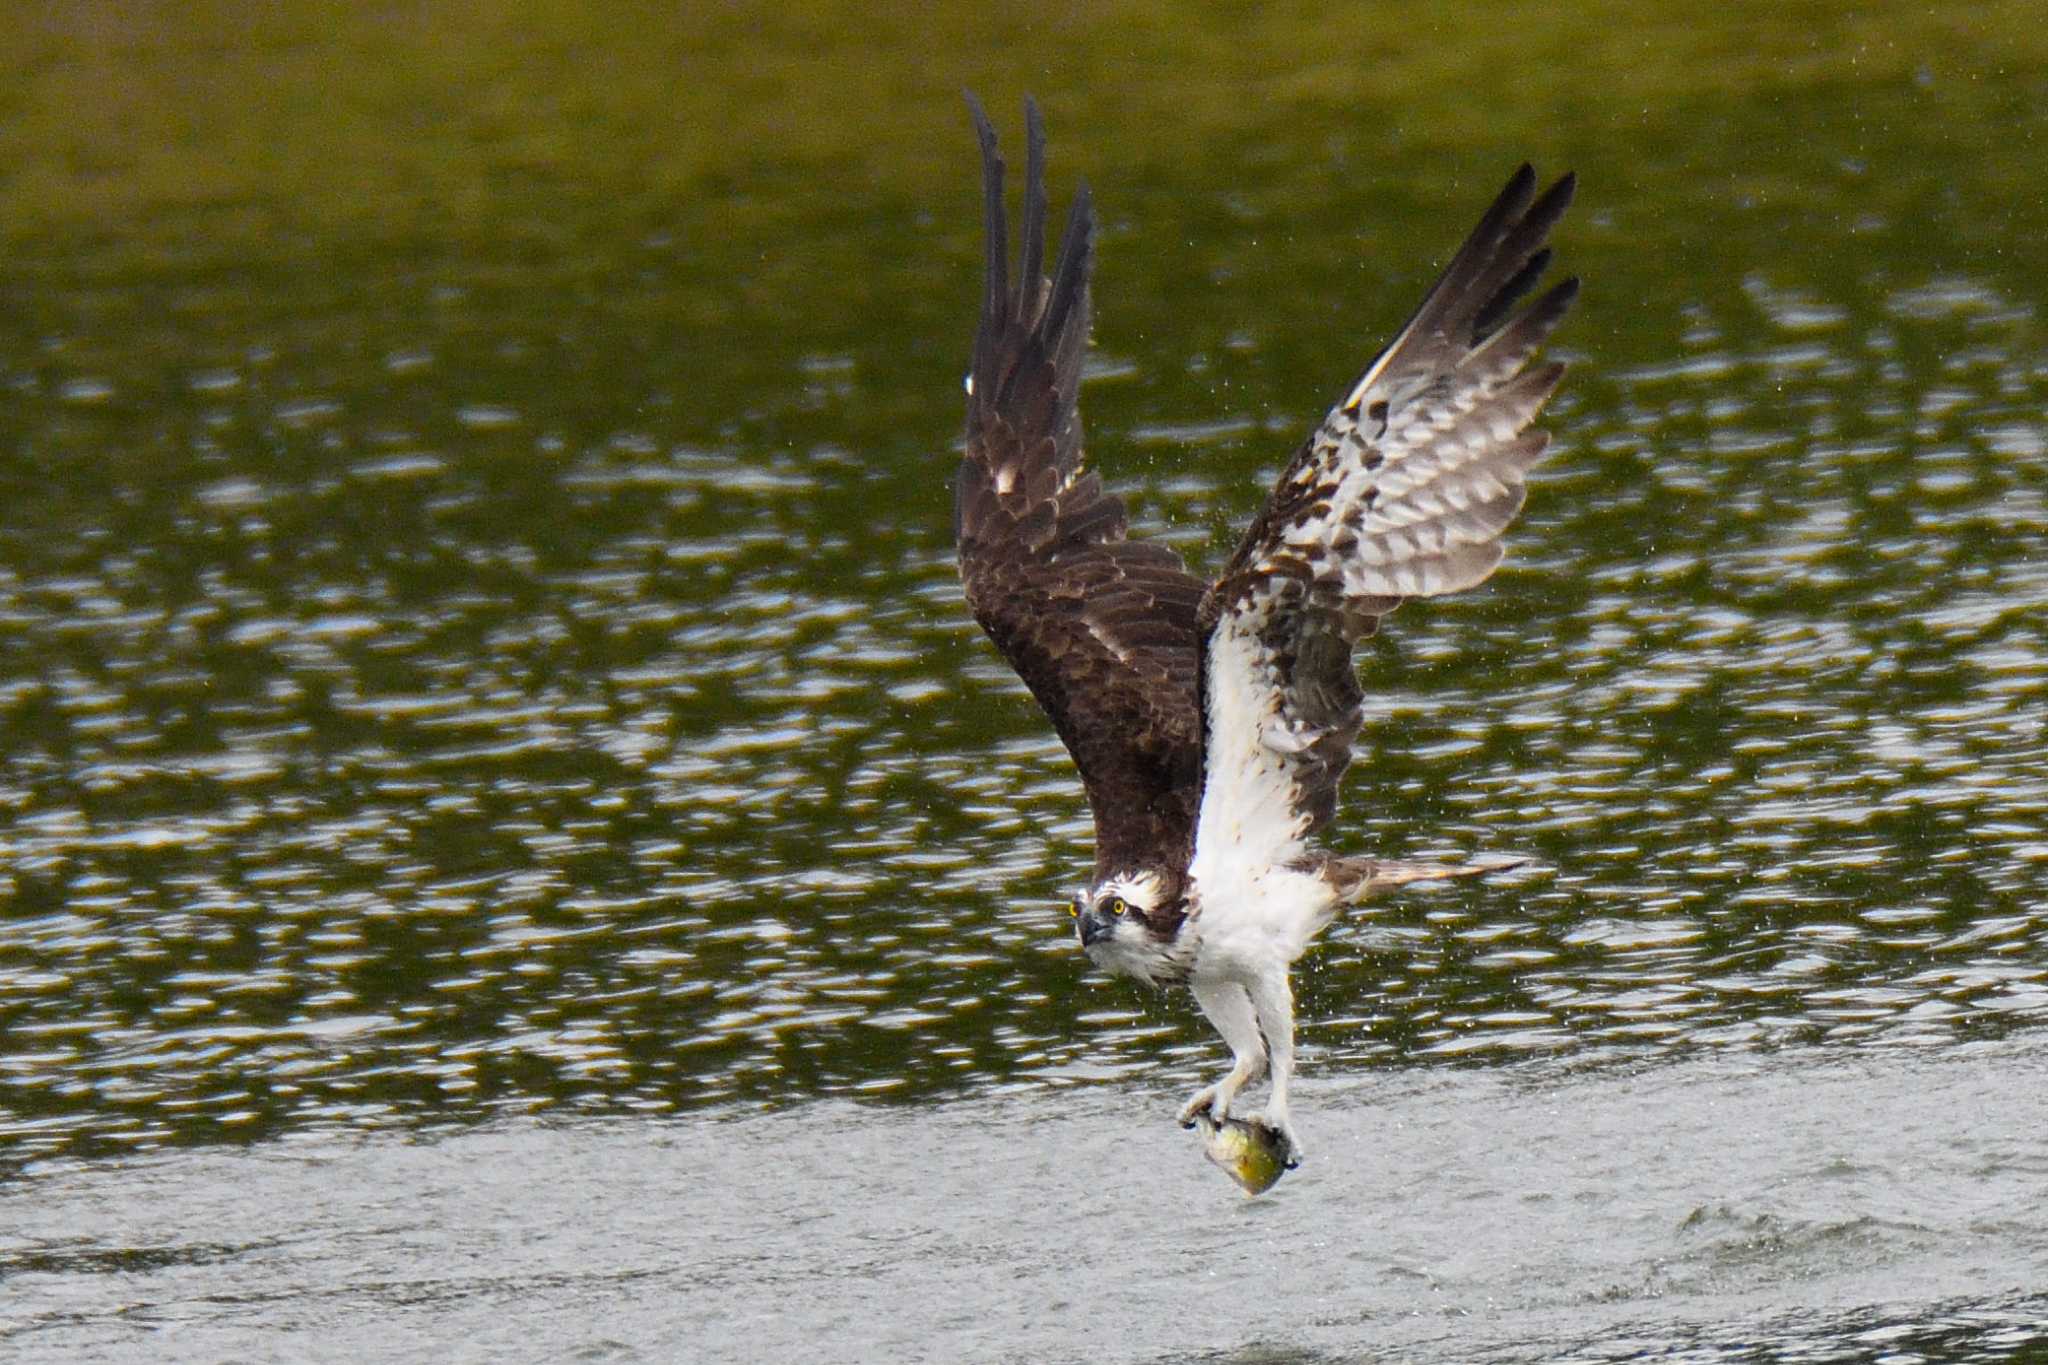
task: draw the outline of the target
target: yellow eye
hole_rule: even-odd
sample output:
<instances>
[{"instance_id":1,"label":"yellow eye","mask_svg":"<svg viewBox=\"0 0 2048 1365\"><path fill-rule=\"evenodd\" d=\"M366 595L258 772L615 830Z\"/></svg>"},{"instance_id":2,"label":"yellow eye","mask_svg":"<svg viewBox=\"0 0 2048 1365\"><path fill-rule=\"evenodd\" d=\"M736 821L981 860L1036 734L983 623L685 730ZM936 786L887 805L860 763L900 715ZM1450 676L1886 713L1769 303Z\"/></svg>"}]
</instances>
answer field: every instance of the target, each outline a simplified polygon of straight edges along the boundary
<instances>
[{"instance_id":1,"label":"yellow eye","mask_svg":"<svg viewBox=\"0 0 2048 1365\"><path fill-rule=\"evenodd\" d=\"M1078 897L1069 902L1067 907L1069 911L1070 917L1078 918L1080 911L1080 901Z\"/></svg>"},{"instance_id":2,"label":"yellow eye","mask_svg":"<svg viewBox=\"0 0 2048 1365\"><path fill-rule=\"evenodd\" d=\"M1111 899L1109 908L1112 915L1118 917L1124 916L1130 908L1124 898L1118 896Z\"/></svg>"}]
</instances>

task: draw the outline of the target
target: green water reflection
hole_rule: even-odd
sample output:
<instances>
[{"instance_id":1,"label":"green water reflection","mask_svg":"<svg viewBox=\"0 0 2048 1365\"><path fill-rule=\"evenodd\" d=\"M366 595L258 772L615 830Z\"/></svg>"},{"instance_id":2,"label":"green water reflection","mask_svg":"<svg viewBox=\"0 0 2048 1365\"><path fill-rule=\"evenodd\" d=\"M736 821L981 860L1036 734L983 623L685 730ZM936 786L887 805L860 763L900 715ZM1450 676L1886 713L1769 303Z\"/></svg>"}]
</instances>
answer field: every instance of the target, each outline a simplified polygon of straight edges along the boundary
<instances>
[{"instance_id":1,"label":"green water reflection","mask_svg":"<svg viewBox=\"0 0 2048 1365\"><path fill-rule=\"evenodd\" d=\"M430 1123L557 1106L663 1109L1180 1075L1214 1050L1188 1009L1084 974L1055 903L1088 861L1086 814L1058 744L960 609L947 546L950 461L980 245L961 84L1008 109L1026 71L1052 118L1056 197L1086 173L1104 214L1090 445L1147 528L1201 557L1226 542L1303 426L1394 324L1506 169L1525 156L1584 177L1560 256L1589 289L1561 344L1575 365L1507 572L1472 598L1405 610L1361 658L1375 715L1339 842L1396 853L1529 852L1547 867L1508 884L1409 899L1334 938L1302 983L1310 1069L1706 1046L1943 1044L2048 1018L2041 892L2048 869L2048 466L2038 176L2048 53L2024 15L1919 6L1554 14L1371 6L1309 21L1126 7L1068 23L811 7L690 16L452 6L409 17L289 6L178 11L61 5L0 20L11 69L0 160L0 1129L12 1159L262 1137L318 1123Z\"/></svg>"}]
</instances>

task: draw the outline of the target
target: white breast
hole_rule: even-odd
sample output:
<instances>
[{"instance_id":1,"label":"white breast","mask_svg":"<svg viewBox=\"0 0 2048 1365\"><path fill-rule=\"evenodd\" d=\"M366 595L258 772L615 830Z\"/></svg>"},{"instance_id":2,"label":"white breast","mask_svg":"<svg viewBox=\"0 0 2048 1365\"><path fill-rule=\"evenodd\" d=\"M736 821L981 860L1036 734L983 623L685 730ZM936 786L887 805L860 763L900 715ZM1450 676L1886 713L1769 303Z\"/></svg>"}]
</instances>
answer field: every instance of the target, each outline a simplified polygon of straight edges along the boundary
<instances>
[{"instance_id":1,"label":"white breast","mask_svg":"<svg viewBox=\"0 0 2048 1365\"><path fill-rule=\"evenodd\" d=\"M1192 888L1200 934L1195 963L1196 972L1243 980L1284 968L1298 958L1335 915L1339 903L1330 885L1319 876L1285 867L1245 870L1211 865L1207 879L1196 881Z\"/></svg>"}]
</instances>

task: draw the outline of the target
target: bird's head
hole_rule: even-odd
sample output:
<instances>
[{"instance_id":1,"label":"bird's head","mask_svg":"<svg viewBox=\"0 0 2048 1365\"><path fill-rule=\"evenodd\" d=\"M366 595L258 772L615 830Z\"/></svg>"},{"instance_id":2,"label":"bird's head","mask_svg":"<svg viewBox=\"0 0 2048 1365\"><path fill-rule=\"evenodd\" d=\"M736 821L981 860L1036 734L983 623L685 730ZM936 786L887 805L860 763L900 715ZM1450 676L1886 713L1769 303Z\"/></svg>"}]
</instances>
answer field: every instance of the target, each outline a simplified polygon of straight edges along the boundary
<instances>
[{"instance_id":1,"label":"bird's head","mask_svg":"<svg viewBox=\"0 0 2048 1365\"><path fill-rule=\"evenodd\" d=\"M1070 908L1079 942L1093 963L1107 971L1133 976L1157 984L1185 976L1184 954L1176 951L1179 931L1186 914L1181 876L1157 871L1137 871L1107 875L1076 895Z\"/></svg>"}]
</instances>

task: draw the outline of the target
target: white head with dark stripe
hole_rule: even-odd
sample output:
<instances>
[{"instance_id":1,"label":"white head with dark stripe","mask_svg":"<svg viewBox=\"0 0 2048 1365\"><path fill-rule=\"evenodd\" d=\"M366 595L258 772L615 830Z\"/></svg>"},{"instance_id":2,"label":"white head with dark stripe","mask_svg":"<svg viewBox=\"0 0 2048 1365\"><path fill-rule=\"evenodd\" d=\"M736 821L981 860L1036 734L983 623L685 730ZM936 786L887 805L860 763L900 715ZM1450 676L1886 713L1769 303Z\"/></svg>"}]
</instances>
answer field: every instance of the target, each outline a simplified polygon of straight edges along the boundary
<instances>
[{"instance_id":1,"label":"white head with dark stripe","mask_svg":"<svg viewBox=\"0 0 2048 1365\"><path fill-rule=\"evenodd\" d=\"M1101 969L1162 985L1185 978L1191 952L1176 940L1186 916L1183 873L1155 870L1136 870L1109 874L1076 895L1070 908L1079 942L1091 960Z\"/></svg>"}]
</instances>

